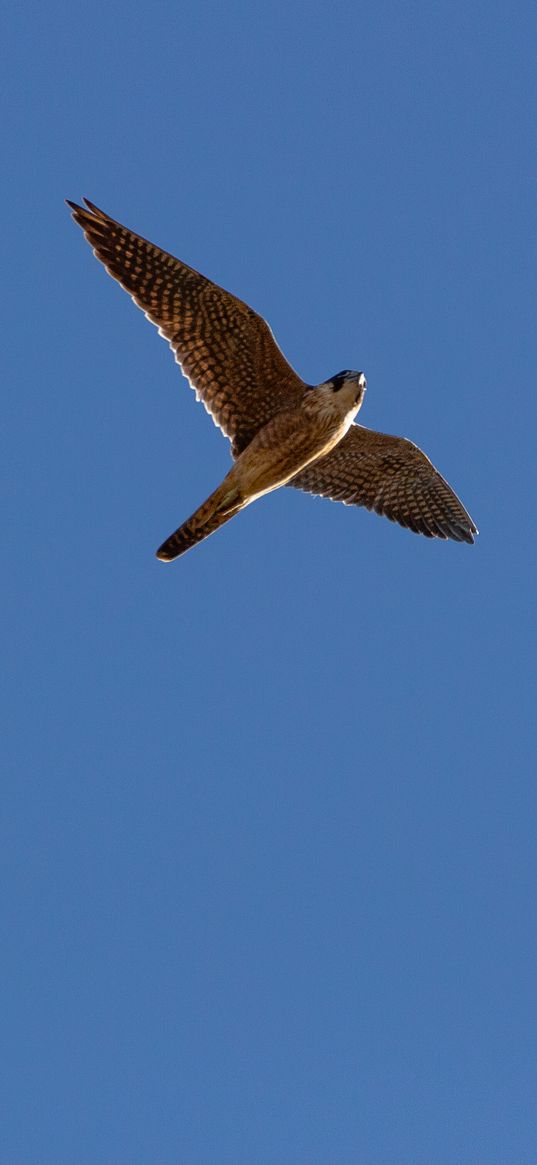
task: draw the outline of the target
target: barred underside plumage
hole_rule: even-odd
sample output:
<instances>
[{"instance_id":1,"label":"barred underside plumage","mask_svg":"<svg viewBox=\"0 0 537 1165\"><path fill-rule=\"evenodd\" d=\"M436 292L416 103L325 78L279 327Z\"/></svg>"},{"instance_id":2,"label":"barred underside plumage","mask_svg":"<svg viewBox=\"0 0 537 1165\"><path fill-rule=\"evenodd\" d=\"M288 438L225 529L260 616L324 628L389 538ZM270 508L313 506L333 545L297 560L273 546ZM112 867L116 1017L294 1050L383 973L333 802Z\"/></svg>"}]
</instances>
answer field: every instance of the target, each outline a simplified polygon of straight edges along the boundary
<instances>
[{"instance_id":1,"label":"barred underside plumage","mask_svg":"<svg viewBox=\"0 0 537 1165\"><path fill-rule=\"evenodd\" d=\"M258 430L282 408L299 401L306 386L284 357L266 321L246 304L173 256L116 222L85 198L86 209L68 200L74 220L82 229L96 256L169 342L184 373L215 422L231 440L235 456L244 449Z\"/></svg>"},{"instance_id":2,"label":"barred underside plumage","mask_svg":"<svg viewBox=\"0 0 537 1165\"><path fill-rule=\"evenodd\" d=\"M477 528L455 493L420 449L409 440L384 434L353 424L341 442L326 456L311 464L289 483L293 487L349 505L363 506L425 536L473 543Z\"/></svg>"}]
</instances>

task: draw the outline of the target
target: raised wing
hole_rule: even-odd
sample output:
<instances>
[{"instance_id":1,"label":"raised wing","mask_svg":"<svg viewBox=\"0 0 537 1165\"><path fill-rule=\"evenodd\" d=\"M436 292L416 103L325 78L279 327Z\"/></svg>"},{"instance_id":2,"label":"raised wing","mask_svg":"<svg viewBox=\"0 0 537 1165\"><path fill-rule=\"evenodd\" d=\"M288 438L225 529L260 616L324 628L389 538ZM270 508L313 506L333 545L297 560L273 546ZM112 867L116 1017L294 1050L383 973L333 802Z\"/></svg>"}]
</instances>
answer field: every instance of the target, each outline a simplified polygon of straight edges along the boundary
<instances>
[{"instance_id":1,"label":"raised wing","mask_svg":"<svg viewBox=\"0 0 537 1165\"><path fill-rule=\"evenodd\" d=\"M425 536L473 543L477 528L461 502L424 453L414 444L408 440L379 433L358 425L352 425L344 438L329 454L310 465L288 484L299 489L351 505L360 505Z\"/></svg>"},{"instance_id":2,"label":"raised wing","mask_svg":"<svg viewBox=\"0 0 537 1165\"><path fill-rule=\"evenodd\" d=\"M169 342L184 373L215 422L231 440L235 455L247 446L254 435L276 412L297 402L305 391L305 384L283 356L266 321L247 305L171 255L119 224L84 198L87 209L68 201L74 220L82 229L96 256Z\"/></svg>"}]
</instances>

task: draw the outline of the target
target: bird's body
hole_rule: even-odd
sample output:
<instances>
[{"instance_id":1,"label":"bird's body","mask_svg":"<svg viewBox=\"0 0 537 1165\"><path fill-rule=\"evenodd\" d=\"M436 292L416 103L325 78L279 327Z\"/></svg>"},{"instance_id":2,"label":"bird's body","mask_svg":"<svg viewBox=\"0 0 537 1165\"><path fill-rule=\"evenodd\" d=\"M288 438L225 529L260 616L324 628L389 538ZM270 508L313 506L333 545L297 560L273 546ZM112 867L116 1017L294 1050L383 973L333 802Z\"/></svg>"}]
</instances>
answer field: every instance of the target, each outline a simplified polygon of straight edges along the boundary
<instances>
[{"instance_id":1,"label":"bird's body","mask_svg":"<svg viewBox=\"0 0 537 1165\"><path fill-rule=\"evenodd\" d=\"M307 390L298 406L292 410L283 410L263 426L236 460L220 486L194 514L157 550L158 557L165 561L175 558L192 544L207 536L252 502L279 487L287 484L303 469L331 451L346 433L361 404L366 380L360 373L358 381L349 381L346 387L336 394L326 384Z\"/></svg>"},{"instance_id":2,"label":"bird's body","mask_svg":"<svg viewBox=\"0 0 537 1165\"><path fill-rule=\"evenodd\" d=\"M171 561L211 533L256 499L284 484L373 509L426 536L472 542L477 529L455 494L421 451L406 439L385 436L352 423L363 401L366 384L363 372L344 371L317 386L307 386L287 363L265 321L248 306L172 256L123 227L86 200L87 210L70 202L74 218L110 274L120 282L172 346L183 371L215 421L231 440L234 464L220 486L156 552L163 561Z\"/></svg>"}]
</instances>

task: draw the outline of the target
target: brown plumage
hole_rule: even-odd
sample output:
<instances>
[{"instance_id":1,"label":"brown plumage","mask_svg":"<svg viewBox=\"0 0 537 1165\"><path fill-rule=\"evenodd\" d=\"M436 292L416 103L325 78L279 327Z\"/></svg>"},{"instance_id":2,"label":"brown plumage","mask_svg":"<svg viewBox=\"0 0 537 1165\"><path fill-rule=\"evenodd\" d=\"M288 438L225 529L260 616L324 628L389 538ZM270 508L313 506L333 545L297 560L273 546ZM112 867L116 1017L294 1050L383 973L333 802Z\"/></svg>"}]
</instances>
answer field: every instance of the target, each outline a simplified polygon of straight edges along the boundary
<instances>
[{"instance_id":1,"label":"brown plumage","mask_svg":"<svg viewBox=\"0 0 537 1165\"><path fill-rule=\"evenodd\" d=\"M351 505L363 506L425 536L473 543L477 529L461 502L424 453L409 440L376 432L359 425L353 425L339 444L328 455L299 473L290 484L299 489Z\"/></svg>"},{"instance_id":2,"label":"brown plumage","mask_svg":"<svg viewBox=\"0 0 537 1165\"><path fill-rule=\"evenodd\" d=\"M305 386L279 349L267 323L246 304L179 260L116 222L85 198L87 210L68 200L73 219L82 229L96 256L168 341L182 370L215 422L232 442L233 454L241 452L259 429L281 409L302 397Z\"/></svg>"},{"instance_id":3,"label":"brown plumage","mask_svg":"<svg viewBox=\"0 0 537 1165\"><path fill-rule=\"evenodd\" d=\"M265 321L250 307L168 253L125 228L85 199L86 209L69 201L73 217L107 271L121 284L169 342L183 372L213 418L231 442L235 463L222 484L156 552L166 562L179 556L264 493L285 484L347 504L362 505L428 537L473 542L477 528L453 491L418 447L405 439L382 434L351 423L362 404L366 381L362 373L345 372L316 387L308 386L288 364Z\"/></svg>"}]
</instances>

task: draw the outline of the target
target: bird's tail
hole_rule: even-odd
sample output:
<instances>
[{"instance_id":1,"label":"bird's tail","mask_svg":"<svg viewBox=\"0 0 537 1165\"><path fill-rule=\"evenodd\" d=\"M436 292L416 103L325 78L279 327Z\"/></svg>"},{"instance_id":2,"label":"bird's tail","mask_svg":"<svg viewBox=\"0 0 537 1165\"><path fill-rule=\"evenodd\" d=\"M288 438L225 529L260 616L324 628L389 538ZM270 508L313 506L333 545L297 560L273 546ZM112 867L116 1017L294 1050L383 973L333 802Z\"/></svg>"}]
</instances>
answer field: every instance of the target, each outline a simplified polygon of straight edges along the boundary
<instances>
[{"instance_id":1,"label":"bird's tail","mask_svg":"<svg viewBox=\"0 0 537 1165\"><path fill-rule=\"evenodd\" d=\"M227 486L225 481L195 512L192 516L177 529L160 547L156 553L157 558L167 562L172 561L214 532L238 513L244 504L238 489Z\"/></svg>"}]
</instances>

